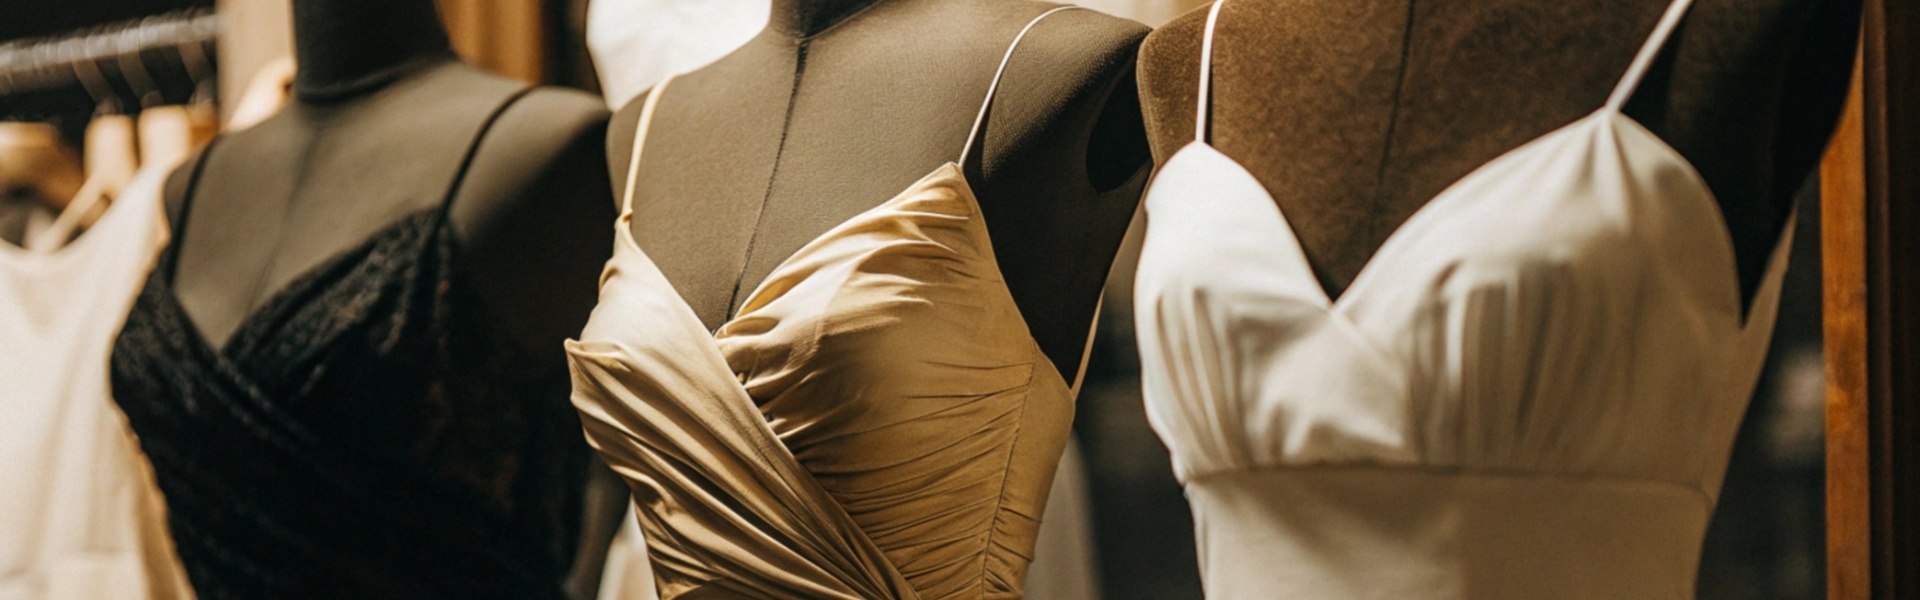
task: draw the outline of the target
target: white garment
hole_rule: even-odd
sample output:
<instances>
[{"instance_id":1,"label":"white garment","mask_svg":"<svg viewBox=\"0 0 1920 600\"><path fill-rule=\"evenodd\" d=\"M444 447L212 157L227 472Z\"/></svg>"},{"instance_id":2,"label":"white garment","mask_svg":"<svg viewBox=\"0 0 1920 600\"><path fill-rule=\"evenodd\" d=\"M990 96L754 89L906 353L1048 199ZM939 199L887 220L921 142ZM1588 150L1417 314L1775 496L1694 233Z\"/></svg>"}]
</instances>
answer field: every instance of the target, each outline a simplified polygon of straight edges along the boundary
<instances>
[{"instance_id":1,"label":"white garment","mask_svg":"<svg viewBox=\"0 0 1920 600\"><path fill-rule=\"evenodd\" d=\"M1112 15L1140 22L1150 27L1157 28L1176 17L1188 11L1205 4L1205 0L1077 0L1072 3Z\"/></svg>"},{"instance_id":2,"label":"white garment","mask_svg":"<svg viewBox=\"0 0 1920 600\"><path fill-rule=\"evenodd\" d=\"M185 597L184 580L166 533L163 505L151 473L109 391L107 366L110 348L166 234L161 213L162 190L170 168L160 164L141 171L94 226L70 245L40 254L8 245L0 246L0 414L0 549L0 600L74 600Z\"/></svg>"},{"instance_id":3,"label":"white garment","mask_svg":"<svg viewBox=\"0 0 1920 600\"><path fill-rule=\"evenodd\" d=\"M608 105L617 109L670 75L695 70L732 52L767 27L770 0L593 0L588 6L587 43Z\"/></svg>"},{"instance_id":4,"label":"white garment","mask_svg":"<svg viewBox=\"0 0 1920 600\"><path fill-rule=\"evenodd\" d=\"M1721 485L1732 442L1759 373L1776 313L1786 242L1775 249L1762 286L1744 318L1732 243L1710 190L1683 156L1619 111L1689 6L1677 0L1603 109L1495 159L1443 192L1395 232L1337 302L1321 289L1286 218L1258 180L1205 142L1214 7L1203 44L1198 139L1167 161L1145 199L1149 224L1137 281L1136 314L1150 423L1169 448L1195 517L1203 579L1209 599L1692 599L1701 543Z\"/></svg>"},{"instance_id":5,"label":"white garment","mask_svg":"<svg viewBox=\"0 0 1920 600\"><path fill-rule=\"evenodd\" d=\"M1069 438L1054 477L1024 588L1025 598L1033 600L1097 600L1101 598L1096 545L1093 537L1091 502L1080 445L1075 438Z\"/></svg>"}]
</instances>

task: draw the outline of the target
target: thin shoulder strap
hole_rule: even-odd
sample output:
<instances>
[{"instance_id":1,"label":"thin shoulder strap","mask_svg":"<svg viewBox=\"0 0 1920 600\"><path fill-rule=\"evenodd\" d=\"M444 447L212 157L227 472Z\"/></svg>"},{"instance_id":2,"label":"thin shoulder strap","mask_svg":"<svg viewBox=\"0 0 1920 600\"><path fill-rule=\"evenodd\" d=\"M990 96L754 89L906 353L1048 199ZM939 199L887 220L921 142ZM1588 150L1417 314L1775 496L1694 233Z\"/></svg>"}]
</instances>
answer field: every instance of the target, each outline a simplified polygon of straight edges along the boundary
<instances>
[{"instance_id":1,"label":"thin shoulder strap","mask_svg":"<svg viewBox=\"0 0 1920 600\"><path fill-rule=\"evenodd\" d=\"M646 141L659 99L663 92L677 75L669 75L650 90L644 101L636 129L631 156L622 198L620 220L623 222L632 215L632 204L635 191L638 171Z\"/></svg>"},{"instance_id":2,"label":"thin shoulder strap","mask_svg":"<svg viewBox=\"0 0 1920 600\"><path fill-rule=\"evenodd\" d=\"M1008 46L992 80L959 157L959 164L965 167L972 156L972 149L977 146L984 135L984 126L1003 76L1015 51L1025 36L1041 21L1054 14L1068 10L1078 9L1081 7L1068 5L1056 7L1040 14L1027 23Z\"/></svg>"},{"instance_id":3,"label":"thin shoulder strap","mask_svg":"<svg viewBox=\"0 0 1920 600\"><path fill-rule=\"evenodd\" d=\"M215 136L193 155L189 169L184 171L187 176L182 188L179 205L174 214L170 215L168 244L161 252L155 271L160 274L170 283L174 280L177 260L187 223L208 158L215 146L222 140L224 136Z\"/></svg>"},{"instance_id":4,"label":"thin shoulder strap","mask_svg":"<svg viewBox=\"0 0 1920 600\"><path fill-rule=\"evenodd\" d=\"M462 187L464 182L472 167L481 146L495 125L508 109L533 92L538 86L525 86L506 97L489 113L466 148L458 168L448 186L439 207L443 219Z\"/></svg>"},{"instance_id":5,"label":"thin shoulder strap","mask_svg":"<svg viewBox=\"0 0 1920 600\"><path fill-rule=\"evenodd\" d=\"M1213 48L1217 21L1225 0L1216 0L1210 9L1206 22L1202 41L1196 109L1195 126L1195 140L1206 144L1210 138L1210 126Z\"/></svg>"},{"instance_id":6,"label":"thin shoulder strap","mask_svg":"<svg viewBox=\"0 0 1920 600\"><path fill-rule=\"evenodd\" d=\"M1655 61L1664 50L1673 33L1688 13L1693 0L1673 0L1669 7L1614 90L1607 103L1606 108L1613 111L1620 111L1632 96L1645 77Z\"/></svg>"}]
</instances>

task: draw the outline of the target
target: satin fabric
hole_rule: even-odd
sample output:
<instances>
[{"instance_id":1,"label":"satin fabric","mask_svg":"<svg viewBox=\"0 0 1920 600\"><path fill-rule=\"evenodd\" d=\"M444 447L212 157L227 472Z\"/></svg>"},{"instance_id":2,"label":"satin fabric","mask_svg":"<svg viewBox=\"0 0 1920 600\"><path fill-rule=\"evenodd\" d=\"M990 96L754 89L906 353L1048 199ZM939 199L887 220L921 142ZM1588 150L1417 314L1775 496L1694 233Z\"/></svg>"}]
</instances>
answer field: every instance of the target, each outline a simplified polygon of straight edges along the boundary
<instances>
[{"instance_id":1,"label":"satin fabric","mask_svg":"<svg viewBox=\"0 0 1920 600\"><path fill-rule=\"evenodd\" d=\"M1054 472L1070 431L1072 389L1035 343L1002 279L982 215L963 169L984 120L984 107L959 161L945 164L893 198L824 233L794 253L748 296L738 315L710 334L631 236L631 185L616 229L619 242L602 278L602 298L580 340L567 345L574 369L575 400L589 440L632 488L662 598L1019 598ZM652 113L668 83L661 83L645 101L629 182L635 178Z\"/></svg>"},{"instance_id":2,"label":"satin fabric","mask_svg":"<svg viewBox=\"0 0 1920 600\"><path fill-rule=\"evenodd\" d=\"M1607 105L1593 114L1510 152L1456 183L1405 222L1337 301L1324 294L1285 216L1256 179L1205 141L1206 62L1197 140L1168 161L1146 196L1148 227L1137 283L1137 316L1149 421L1169 448L1195 517L1205 586L1210 598L1386 599L1691 598L1701 543L1721 485L1732 442L1759 373L1776 313L1786 242L1777 247L1751 309L1742 305L1731 242L1711 191L1682 156L1619 110L1688 8L1675 2ZM1216 3L1202 54L1210 57Z\"/></svg>"},{"instance_id":3,"label":"satin fabric","mask_svg":"<svg viewBox=\"0 0 1920 600\"><path fill-rule=\"evenodd\" d=\"M167 234L161 213L162 189L173 163L155 163L143 168L87 232L67 246L44 252L29 252L0 241L0 411L0 505L0 600L174 599L192 597L165 526L165 505L146 459L109 394L107 359L114 339Z\"/></svg>"}]
</instances>

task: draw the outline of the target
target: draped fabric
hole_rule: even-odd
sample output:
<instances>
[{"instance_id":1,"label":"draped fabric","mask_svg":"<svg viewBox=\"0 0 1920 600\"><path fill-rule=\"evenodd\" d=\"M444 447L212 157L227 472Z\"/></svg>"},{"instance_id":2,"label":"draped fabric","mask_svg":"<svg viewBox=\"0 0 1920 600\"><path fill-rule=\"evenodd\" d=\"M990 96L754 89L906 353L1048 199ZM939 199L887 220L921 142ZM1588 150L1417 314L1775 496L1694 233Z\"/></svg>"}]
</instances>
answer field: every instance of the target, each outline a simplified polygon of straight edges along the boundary
<instances>
[{"instance_id":1,"label":"draped fabric","mask_svg":"<svg viewBox=\"0 0 1920 600\"><path fill-rule=\"evenodd\" d=\"M201 598L559 598L575 544L587 451L579 438L577 417L565 403L566 373L556 361L526 356L492 333L463 265L443 204L401 220L294 281L243 322L224 347L207 344L172 294L173 253L166 253L141 292L113 353L112 374L116 397L148 454L171 510L168 521L189 577Z\"/></svg>"},{"instance_id":2,"label":"draped fabric","mask_svg":"<svg viewBox=\"0 0 1920 600\"><path fill-rule=\"evenodd\" d=\"M1168 446L1193 508L1208 597L1353 599L1692 598L1699 553L1739 424L1762 365L1778 303L1786 242L1780 241L1751 305L1740 298L1733 247L1712 193L1684 157L1620 110L1688 7L1676 1L1604 108L1494 160L1447 189L1399 227L1338 299L1323 291L1290 225L1258 179L1206 141L1207 63L1203 62L1196 140L1169 159L1146 196L1148 228L1137 281L1136 310L1149 421ZM1210 56L1219 4L1209 18L1203 56Z\"/></svg>"},{"instance_id":3,"label":"draped fabric","mask_svg":"<svg viewBox=\"0 0 1920 600\"><path fill-rule=\"evenodd\" d=\"M621 245L603 278L602 303L581 342L572 344L576 397L590 441L633 488L663 597L700 597L696 591L762 598L1018 598L1049 486L1071 422L1070 389L1031 340L1000 278L974 202L956 166L948 165L896 198L826 233L776 270L728 325L711 335L637 247Z\"/></svg>"},{"instance_id":4,"label":"draped fabric","mask_svg":"<svg viewBox=\"0 0 1920 600\"><path fill-rule=\"evenodd\" d=\"M1041 518L1071 423L1073 391L1034 341L1002 277L979 205L965 173L1007 62L1026 33L1061 6L1033 18L1009 46L957 161L945 164L894 197L826 231L785 259L748 295L738 314L710 333L631 235L633 192L653 114L671 80L656 86L643 102L613 256L602 276L600 303L579 341L570 343L575 399L589 440L632 490L661 598L938 599L1021 597Z\"/></svg>"}]
</instances>

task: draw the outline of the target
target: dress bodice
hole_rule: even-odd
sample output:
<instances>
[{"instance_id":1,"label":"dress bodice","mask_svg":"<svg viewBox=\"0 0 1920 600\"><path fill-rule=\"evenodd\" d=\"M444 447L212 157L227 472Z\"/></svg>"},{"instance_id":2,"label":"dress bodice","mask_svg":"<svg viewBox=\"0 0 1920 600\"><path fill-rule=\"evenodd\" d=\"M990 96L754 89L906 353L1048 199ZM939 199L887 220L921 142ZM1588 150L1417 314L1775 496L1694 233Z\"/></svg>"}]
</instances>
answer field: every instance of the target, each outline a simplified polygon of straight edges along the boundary
<instances>
[{"instance_id":1,"label":"dress bodice","mask_svg":"<svg viewBox=\"0 0 1920 600\"><path fill-rule=\"evenodd\" d=\"M662 599L687 597L922 599L1019 597L1056 466L1067 440L1072 414L1072 388L1035 343L1002 277L980 207L965 173L967 150L958 161L940 167L903 192L820 235L781 263L722 327L710 333L631 236L631 172L626 209L615 225L619 242L602 278L601 301L579 341L569 344L575 372L575 399L591 442L631 486ZM646 98L631 169L638 169L647 127L667 82ZM978 140L984 107L971 139Z\"/></svg>"},{"instance_id":2,"label":"dress bodice","mask_svg":"<svg viewBox=\"0 0 1920 600\"><path fill-rule=\"evenodd\" d=\"M167 502L169 528L199 598L562 598L577 539L589 450L578 436L578 419L565 401L567 372L556 360L527 355L492 328L446 213L462 179L456 175L440 205L411 214L301 275L241 323L231 339L216 347L205 339L173 292L173 271L179 244L162 253L114 346L111 371L115 398L150 459ZM492 122L524 92L503 98L475 127L462 164L468 164ZM186 222L198 178L216 144L203 151L191 169L180 226Z\"/></svg>"},{"instance_id":3,"label":"dress bodice","mask_svg":"<svg viewBox=\"0 0 1920 600\"><path fill-rule=\"evenodd\" d=\"M1208 595L1223 598L1690 598L1698 554L1736 431L1764 360L1784 270L1783 242L1751 307L1743 304L1735 278L1733 248L1711 192L1683 156L1618 110L1687 7L1676 2L1606 108L1501 156L1448 188L1402 225L1337 301L1321 289L1285 216L1257 180L1201 138L1166 163L1145 199L1149 224L1135 295L1149 420L1170 449L1196 516Z\"/></svg>"}]
</instances>

